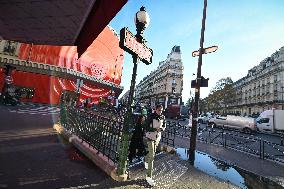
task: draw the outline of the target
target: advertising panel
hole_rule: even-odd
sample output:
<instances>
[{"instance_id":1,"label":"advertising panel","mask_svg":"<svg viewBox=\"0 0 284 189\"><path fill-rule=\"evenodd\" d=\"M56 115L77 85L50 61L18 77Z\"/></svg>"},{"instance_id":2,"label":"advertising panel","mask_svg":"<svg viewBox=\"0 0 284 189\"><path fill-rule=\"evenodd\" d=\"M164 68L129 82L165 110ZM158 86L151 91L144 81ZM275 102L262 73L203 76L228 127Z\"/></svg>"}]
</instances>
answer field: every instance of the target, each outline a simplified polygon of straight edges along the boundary
<instances>
[{"instance_id":1,"label":"advertising panel","mask_svg":"<svg viewBox=\"0 0 284 189\"><path fill-rule=\"evenodd\" d=\"M115 84L120 85L122 72L123 60L123 51L119 46L119 40L117 35L111 28L106 27L103 31L89 47L83 55L78 59L77 47L73 46L55 46L41 45L21 44L17 55L18 59L58 66L75 70L83 73ZM14 85L34 89L34 94L32 99L26 99L26 100L39 103L54 104L59 104L60 96L63 90L76 90L76 79L72 80L40 74L36 74L31 72L25 72L13 70L12 75ZM91 98L93 103L97 103L100 97L105 97L109 96L111 92L111 88L100 84L96 85L91 85L86 82L84 82L80 89L81 94L80 97L80 102L87 98ZM0 86L3 86L3 81L4 74L0 74Z\"/></svg>"}]
</instances>

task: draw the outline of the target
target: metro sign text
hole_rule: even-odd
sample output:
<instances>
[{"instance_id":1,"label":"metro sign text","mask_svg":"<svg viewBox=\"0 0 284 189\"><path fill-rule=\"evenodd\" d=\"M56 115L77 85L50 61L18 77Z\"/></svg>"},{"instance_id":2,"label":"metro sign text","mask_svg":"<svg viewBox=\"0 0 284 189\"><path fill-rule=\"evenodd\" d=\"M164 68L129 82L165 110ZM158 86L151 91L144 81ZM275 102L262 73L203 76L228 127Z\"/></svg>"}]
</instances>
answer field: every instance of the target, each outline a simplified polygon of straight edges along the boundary
<instances>
[{"instance_id":1,"label":"metro sign text","mask_svg":"<svg viewBox=\"0 0 284 189\"><path fill-rule=\"evenodd\" d=\"M147 64L147 65L152 63L153 50L149 48L143 43L138 42L136 38L128 29L129 28L122 28L120 32L120 47L124 50L133 55L137 55L141 60L143 63Z\"/></svg>"}]
</instances>

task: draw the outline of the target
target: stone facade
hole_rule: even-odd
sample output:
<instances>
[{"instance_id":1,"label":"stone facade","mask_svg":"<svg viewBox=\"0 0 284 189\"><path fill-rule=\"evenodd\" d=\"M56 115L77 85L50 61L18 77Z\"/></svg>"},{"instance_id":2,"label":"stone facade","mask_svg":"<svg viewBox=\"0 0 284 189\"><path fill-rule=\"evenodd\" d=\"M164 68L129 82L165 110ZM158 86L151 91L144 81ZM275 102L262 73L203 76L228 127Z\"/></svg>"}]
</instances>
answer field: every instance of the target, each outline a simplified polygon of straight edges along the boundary
<instances>
[{"instance_id":1,"label":"stone facade","mask_svg":"<svg viewBox=\"0 0 284 189\"><path fill-rule=\"evenodd\" d=\"M260 113L265 110L274 108L279 109L283 109L283 105L284 99L283 100L284 84L284 46L270 56L265 59L258 65L249 70L247 76L240 79L234 83L234 87L236 90L236 98L234 103L230 104L228 108L231 113L238 113L242 115L249 115L256 114Z\"/></svg>"},{"instance_id":2,"label":"stone facade","mask_svg":"<svg viewBox=\"0 0 284 189\"><path fill-rule=\"evenodd\" d=\"M150 74L143 78L143 80L139 82L135 89L135 101L153 107L157 104L163 104L165 108L170 104L181 104L183 85L183 70L184 68L182 63L181 56L180 46L174 46L170 54L168 55L166 60L160 62L156 70L152 71Z\"/></svg>"}]
</instances>

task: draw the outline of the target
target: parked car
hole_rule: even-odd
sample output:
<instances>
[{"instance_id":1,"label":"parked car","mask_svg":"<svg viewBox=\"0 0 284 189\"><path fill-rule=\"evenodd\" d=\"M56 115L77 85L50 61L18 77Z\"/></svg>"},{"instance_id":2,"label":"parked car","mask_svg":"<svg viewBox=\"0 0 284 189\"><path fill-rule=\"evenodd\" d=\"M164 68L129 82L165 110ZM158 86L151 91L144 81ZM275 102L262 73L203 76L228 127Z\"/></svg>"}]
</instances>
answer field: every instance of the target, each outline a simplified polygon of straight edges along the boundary
<instances>
[{"instance_id":1,"label":"parked car","mask_svg":"<svg viewBox=\"0 0 284 189\"><path fill-rule=\"evenodd\" d=\"M208 124L210 126L214 126L212 127L219 126L226 128L237 129L242 131L246 133L250 133L257 130L256 124L256 120L253 118L244 117L238 116L229 115L225 117L223 116L216 117L209 119Z\"/></svg>"},{"instance_id":2,"label":"parked car","mask_svg":"<svg viewBox=\"0 0 284 189\"><path fill-rule=\"evenodd\" d=\"M188 118L180 118L182 119L178 119L178 124L181 126L185 126L187 128L191 128L192 126L192 120Z\"/></svg>"},{"instance_id":3,"label":"parked car","mask_svg":"<svg viewBox=\"0 0 284 189\"><path fill-rule=\"evenodd\" d=\"M207 124L209 119L213 117L213 114L212 114L208 112L208 113L201 114L197 119L198 123L202 123Z\"/></svg>"}]
</instances>

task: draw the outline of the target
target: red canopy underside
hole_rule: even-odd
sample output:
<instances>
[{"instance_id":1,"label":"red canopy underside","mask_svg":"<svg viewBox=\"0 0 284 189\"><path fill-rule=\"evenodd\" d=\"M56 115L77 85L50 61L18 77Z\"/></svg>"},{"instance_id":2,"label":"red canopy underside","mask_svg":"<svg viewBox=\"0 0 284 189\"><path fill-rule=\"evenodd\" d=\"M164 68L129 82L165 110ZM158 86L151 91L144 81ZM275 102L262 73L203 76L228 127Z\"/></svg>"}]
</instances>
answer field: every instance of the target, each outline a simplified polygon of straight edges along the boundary
<instances>
[{"instance_id":1,"label":"red canopy underside","mask_svg":"<svg viewBox=\"0 0 284 189\"><path fill-rule=\"evenodd\" d=\"M115 16L125 4L128 0L59 0L61 1L53 0L36 0L38 1L30 0L21 1L15 0L0 0L0 39L11 40L25 43L29 43L45 45L50 45L71 46L76 45L78 50L79 56L85 52L85 51Z\"/></svg>"}]
</instances>

